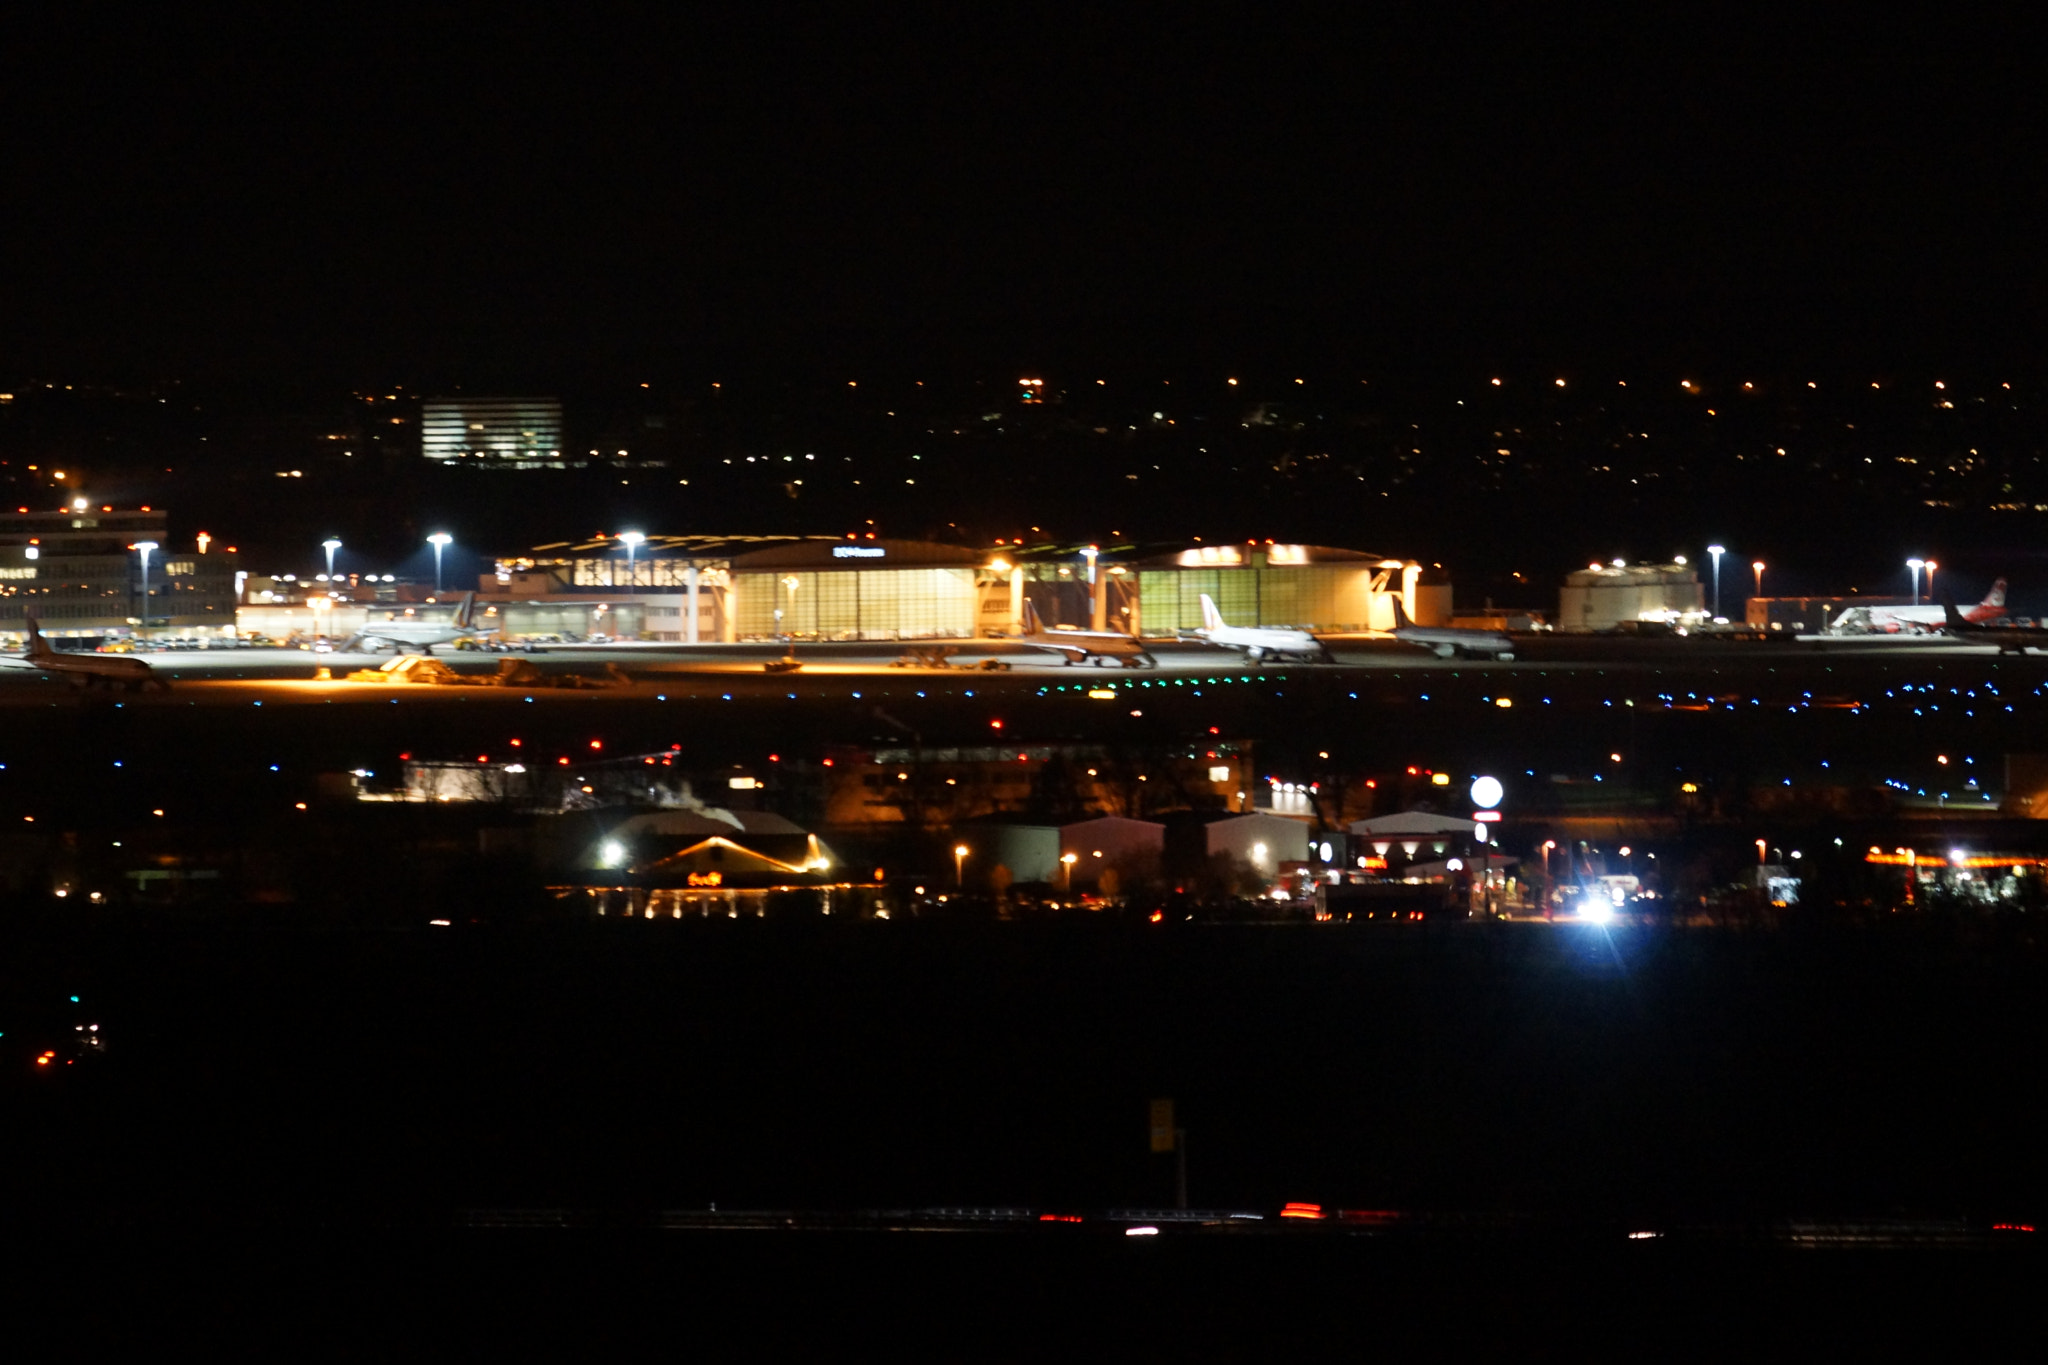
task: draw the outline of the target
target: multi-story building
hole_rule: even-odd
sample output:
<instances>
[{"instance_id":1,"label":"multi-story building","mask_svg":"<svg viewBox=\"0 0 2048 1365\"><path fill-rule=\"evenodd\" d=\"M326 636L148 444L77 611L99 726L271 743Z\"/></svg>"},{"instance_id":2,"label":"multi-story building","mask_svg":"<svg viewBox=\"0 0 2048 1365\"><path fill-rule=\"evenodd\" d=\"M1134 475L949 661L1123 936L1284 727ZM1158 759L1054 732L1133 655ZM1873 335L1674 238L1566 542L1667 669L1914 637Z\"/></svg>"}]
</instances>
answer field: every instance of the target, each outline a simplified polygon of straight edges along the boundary
<instances>
[{"instance_id":1,"label":"multi-story building","mask_svg":"<svg viewBox=\"0 0 2048 1365\"><path fill-rule=\"evenodd\" d=\"M421 405L422 454L436 462L499 469L564 468L562 409L559 399L550 397L480 397L431 399Z\"/></svg>"},{"instance_id":2,"label":"multi-story building","mask_svg":"<svg viewBox=\"0 0 2048 1365\"><path fill-rule=\"evenodd\" d=\"M144 625L161 632L206 633L234 627L239 559L233 551L215 547L204 535L189 547L171 544L165 511L146 508L131 510L75 505L70 510L0 512L0 633L19 636L32 612L46 635L62 638L127 634Z\"/></svg>"}]
</instances>

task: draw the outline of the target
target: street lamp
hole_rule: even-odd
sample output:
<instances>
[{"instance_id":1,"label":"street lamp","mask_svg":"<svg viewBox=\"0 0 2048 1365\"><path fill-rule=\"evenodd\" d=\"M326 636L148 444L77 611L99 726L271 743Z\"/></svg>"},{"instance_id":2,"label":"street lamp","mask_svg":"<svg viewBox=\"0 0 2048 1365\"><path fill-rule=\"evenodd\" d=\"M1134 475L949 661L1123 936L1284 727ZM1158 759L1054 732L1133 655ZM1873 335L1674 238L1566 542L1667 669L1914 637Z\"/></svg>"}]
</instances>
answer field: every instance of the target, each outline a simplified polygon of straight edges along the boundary
<instances>
[{"instance_id":1,"label":"street lamp","mask_svg":"<svg viewBox=\"0 0 2048 1365\"><path fill-rule=\"evenodd\" d=\"M446 533L436 533L428 536L428 542L434 547L435 561L435 581L437 595L442 589L442 558L445 547L452 543L452 536Z\"/></svg>"},{"instance_id":2,"label":"street lamp","mask_svg":"<svg viewBox=\"0 0 2048 1365\"><path fill-rule=\"evenodd\" d=\"M1925 565L1925 561L1919 558L1911 558L1906 561L1911 576L1913 600L1913 605L1917 607L1919 603L1919 572Z\"/></svg>"},{"instance_id":3,"label":"street lamp","mask_svg":"<svg viewBox=\"0 0 2048 1365\"><path fill-rule=\"evenodd\" d=\"M1706 547L1712 559L1713 601L1713 615L1718 618L1721 614L1719 599L1719 566L1722 554L1726 553L1724 546L1717 544Z\"/></svg>"},{"instance_id":4,"label":"street lamp","mask_svg":"<svg viewBox=\"0 0 2048 1365\"><path fill-rule=\"evenodd\" d=\"M149 558L151 553L159 547L157 542L145 540L135 543L134 547L141 555L142 600L141 623L145 633L149 624L150 612Z\"/></svg>"},{"instance_id":5,"label":"street lamp","mask_svg":"<svg viewBox=\"0 0 2048 1365\"><path fill-rule=\"evenodd\" d=\"M1069 852L1061 855L1060 861L1062 868L1062 889L1070 891L1072 868L1078 860L1078 854Z\"/></svg>"},{"instance_id":6,"label":"street lamp","mask_svg":"<svg viewBox=\"0 0 2048 1365\"><path fill-rule=\"evenodd\" d=\"M792 642L797 626L797 595L801 581L796 575L790 575L782 579L782 584L789 592L789 611L786 634Z\"/></svg>"},{"instance_id":7,"label":"street lamp","mask_svg":"<svg viewBox=\"0 0 2048 1365\"><path fill-rule=\"evenodd\" d=\"M964 861L970 851L967 845L956 845L953 851L956 863L956 888L964 887Z\"/></svg>"},{"instance_id":8,"label":"street lamp","mask_svg":"<svg viewBox=\"0 0 2048 1365\"><path fill-rule=\"evenodd\" d=\"M1766 565L1762 560L1755 560L1751 566L1755 575L1756 595L1761 598L1761 577Z\"/></svg>"},{"instance_id":9,"label":"street lamp","mask_svg":"<svg viewBox=\"0 0 2048 1365\"><path fill-rule=\"evenodd\" d=\"M334 562L335 552L342 547L343 542L337 538L330 538L322 542L322 547L325 552L327 578L331 582L334 576Z\"/></svg>"},{"instance_id":10,"label":"street lamp","mask_svg":"<svg viewBox=\"0 0 2048 1365\"><path fill-rule=\"evenodd\" d=\"M645 539L644 534L637 531L628 531L619 533L618 540L626 546L628 559L627 585L629 590L636 585L635 561L637 548Z\"/></svg>"},{"instance_id":11,"label":"street lamp","mask_svg":"<svg viewBox=\"0 0 2048 1365\"><path fill-rule=\"evenodd\" d=\"M1936 561L1929 559L1923 562L1926 575L1926 587L1928 600L1932 602L1936 600L1936 595L1934 585L1934 576L1937 565Z\"/></svg>"}]
</instances>

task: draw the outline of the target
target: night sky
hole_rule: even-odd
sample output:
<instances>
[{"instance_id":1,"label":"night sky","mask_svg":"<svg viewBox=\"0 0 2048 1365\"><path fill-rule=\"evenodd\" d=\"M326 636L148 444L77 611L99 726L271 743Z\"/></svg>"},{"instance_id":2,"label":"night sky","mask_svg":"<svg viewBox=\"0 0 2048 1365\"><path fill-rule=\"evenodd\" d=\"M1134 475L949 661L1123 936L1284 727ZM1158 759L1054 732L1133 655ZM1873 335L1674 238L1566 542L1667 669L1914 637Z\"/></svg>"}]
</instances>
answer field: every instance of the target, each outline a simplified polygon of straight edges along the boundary
<instances>
[{"instance_id":1,"label":"night sky","mask_svg":"<svg viewBox=\"0 0 2048 1365\"><path fill-rule=\"evenodd\" d=\"M320 378L519 375L535 381L737 367L1076 364L1111 358L1204 362L1829 358L1889 362L2036 358L2044 285L2040 55L2011 32L1934 17L1897 27L1699 8L1629 23L1508 7L1334 24L1276 17L1262 7L1158 8L1124 20L1042 6L966 15L957 7L696 6L632 12L577 6L545 19L497 6L439 15L246 8L208 16L79 5L12 19L0 51L0 104L9 133L0 228L0 367L10 372Z\"/></svg>"}]
</instances>

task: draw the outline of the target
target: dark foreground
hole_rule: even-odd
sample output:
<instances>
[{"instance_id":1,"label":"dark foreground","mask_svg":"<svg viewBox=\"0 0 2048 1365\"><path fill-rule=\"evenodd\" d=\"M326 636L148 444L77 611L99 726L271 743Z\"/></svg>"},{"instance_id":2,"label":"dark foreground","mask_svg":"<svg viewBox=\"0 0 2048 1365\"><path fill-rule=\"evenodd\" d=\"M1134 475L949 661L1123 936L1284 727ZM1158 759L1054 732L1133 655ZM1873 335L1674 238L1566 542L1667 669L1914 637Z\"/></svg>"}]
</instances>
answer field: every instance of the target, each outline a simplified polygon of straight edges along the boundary
<instances>
[{"instance_id":1,"label":"dark foreground","mask_svg":"<svg viewBox=\"0 0 2048 1365\"><path fill-rule=\"evenodd\" d=\"M1815 937L1498 925L1413 933L1388 927L699 921L389 932L292 932L158 924L9 930L0 959L7 1028L0 1202L28 1317L73 1343L194 1335L314 1356L554 1342L584 1358L641 1341L771 1359L804 1345L885 1341L893 1353L1010 1360L1082 1353L1237 1355L1408 1343L1433 1356L1510 1349L1519 1356L1684 1345L1756 1349L1983 1342L2034 1317L2043 1260L2033 1237L2046 1194L2033 1093L2042 1068L2043 958L2023 933L1925 925ZM1146 1101L1171 1095L1190 1135L1190 1202L1215 1213L1205 1226L1156 1215L1172 1199L1172 1161L1146 1151ZM30 1054L67 1021L71 993L109 1039L105 1055L39 1071ZM1275 1218L1289 1200L1323 1205L1321 1221Z\"/></svg>"},{"instance_id":2,"label":"dark foreground","mask_svg":"<svg viewBox=\"0 0 2048 1365\"><path fill-rule=\"evenodd\" d=\"M1809 937L1508 924L1425 931L1347 926L864 923L816 925L713 921L325 933L134 925L9 934L3 989L18 1019L57 982L105 1032L107 1052L51 1074L10 1029L3 1120L10 1148L0 1192L12 1213L83 1225L472 1226L496 1221L677 1228L717 1211L994 1209L1083 1214L1170 1206L1173 1161L1147 1151L1146 1101L1171 1096L1188 1133L1191 1205L1272 1216L1287 1202L1499 1232L1535 1227L1600 1237L1640 1229L1777 1227L1788 1219L1886 1218L2036 1223L2048 1200L2032 1099L2044 1052L2043 958L2023 937L1925 925Z\"/></svg>"}]
</instances>

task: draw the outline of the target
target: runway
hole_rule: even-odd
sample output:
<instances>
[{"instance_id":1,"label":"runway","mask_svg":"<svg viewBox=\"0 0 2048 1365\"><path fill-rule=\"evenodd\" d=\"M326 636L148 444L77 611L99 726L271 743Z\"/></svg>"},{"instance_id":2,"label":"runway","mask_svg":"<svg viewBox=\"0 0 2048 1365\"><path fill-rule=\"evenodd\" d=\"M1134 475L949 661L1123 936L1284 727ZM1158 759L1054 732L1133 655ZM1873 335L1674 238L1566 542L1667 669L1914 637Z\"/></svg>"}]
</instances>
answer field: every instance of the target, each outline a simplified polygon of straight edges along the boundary
<instances>
[{"instance_id":1,"label":"runway","mask_svg":"<svg viewBox=\"0 0 2048 1365\"><path fill-rule=\"evenodd\" d=\"M1445 659L1389 639L1339 638L1328 641L1335 663L1249 662L1230 651L1195 642L1169 641L1152 644L1156 668L1125 668L1113 662L1068 664L1060 656L999 640L961 641L962 651L944 667L904 663L898 642L804 642L787 651L773 643L683 645L659 643L551 645L542 653L501 655L442 649L432 656L464 681L458 686L347 681L349 672L377 669L395 656L264 649L168 652L143 656L170 685L169 693L114 697L123 706L390 701L593 705L608 700L711 694L847 695L853 683L925 678L1005 693L1048 687L1118 689L1145 681L1319 677L1333 681L1349 676L1380 683L1441 676L1510 678L1624 671L1847 673L1935 662L1987 664L1999 658L1996 648L1933 638L1739 640L1551 636L1519 642L1515 660ZM47 705L77 693L75 687L16 662L0 669L0 706ZM495 677L506 660L529 662L541 677L519 685L498 685ZM800 667L771 673L768 666L790 656ZM2006 658L2048 670L2048 660Z\"/></svg>"}]
</instances>

